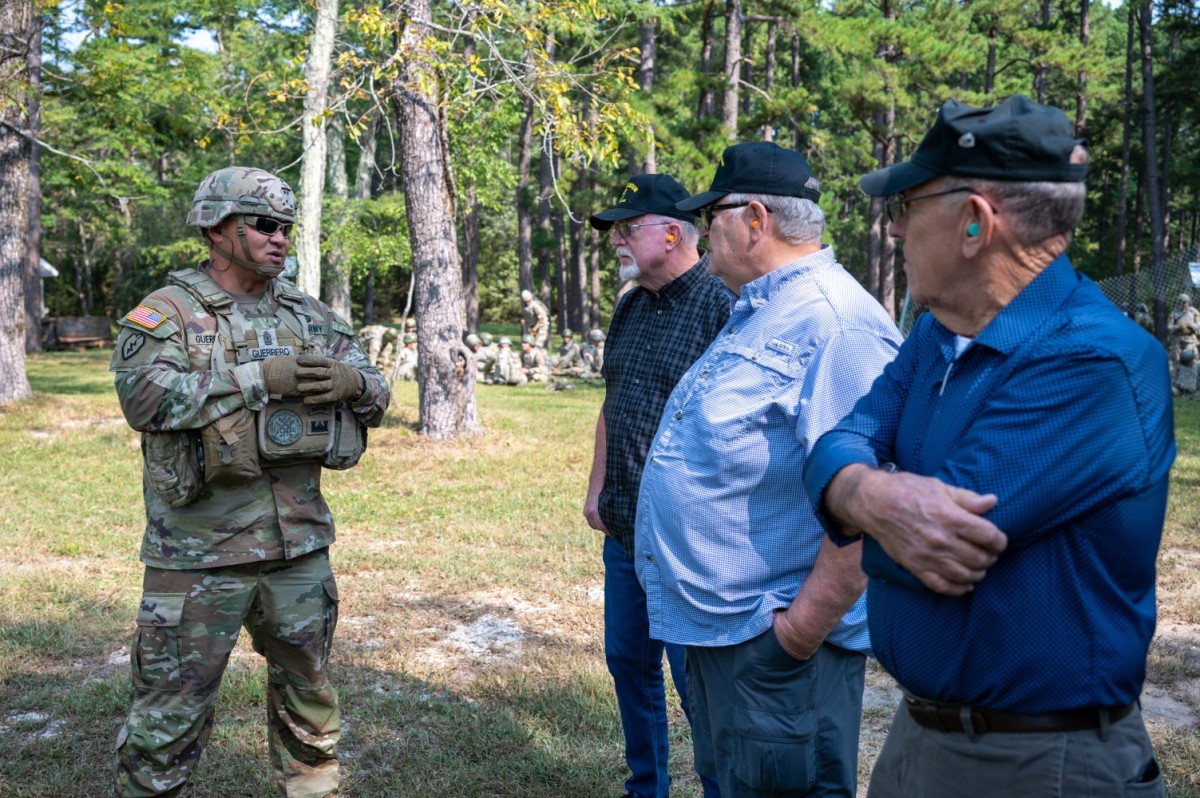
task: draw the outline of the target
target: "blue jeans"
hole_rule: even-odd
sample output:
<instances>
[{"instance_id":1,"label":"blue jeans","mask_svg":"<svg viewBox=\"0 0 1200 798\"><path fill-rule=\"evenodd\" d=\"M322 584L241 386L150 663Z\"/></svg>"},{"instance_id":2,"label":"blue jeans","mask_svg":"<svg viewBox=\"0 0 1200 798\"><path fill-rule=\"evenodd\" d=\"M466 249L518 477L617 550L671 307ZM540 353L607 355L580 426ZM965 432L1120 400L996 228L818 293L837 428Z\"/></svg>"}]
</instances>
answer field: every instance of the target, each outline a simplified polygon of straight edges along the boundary
<instances>
[{"instance_id":1,"label":"blue jeans","mask_svg":"<svg viewBox=\"0 0 1200 798\"><path fill-rule=\"evenodd\" d=\"M626 762L631 772L624 789L640 798L668 798L670 785L668 770L669 742L664 674L662 664L664 649L682 707L690 722L685 671L685 654L682 646L664 643L650 638L645 594L637 578L634 563L626 559L623 545L615 538L605 537L603 552L605 571L605 603L604 610L606 663L613 679L626 745ZM719 793L715 779L701 775L705 798L717 798Z\"/></svg>"}]
</instances>

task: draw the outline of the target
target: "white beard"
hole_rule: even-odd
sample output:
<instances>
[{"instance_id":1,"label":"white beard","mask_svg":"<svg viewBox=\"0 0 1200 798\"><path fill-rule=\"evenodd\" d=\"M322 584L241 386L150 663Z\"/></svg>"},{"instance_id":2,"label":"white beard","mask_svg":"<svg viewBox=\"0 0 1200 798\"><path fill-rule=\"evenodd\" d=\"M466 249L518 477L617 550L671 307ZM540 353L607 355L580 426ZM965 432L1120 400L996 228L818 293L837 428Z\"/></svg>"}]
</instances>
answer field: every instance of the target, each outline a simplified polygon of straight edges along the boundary
<instances>
[{"instance_id":1,"label":"white beard","mask_svg":"<svg viewBox=\"0 0 1200 798\"><path fill-rule=\"evenodd\" d=\"M629 257L631 262L627 265L622 264L619 268L618 275L621 281L629 281L637 279L641 275L641 271L637 263L633 258L632 253L627 247L619 247L616 251L618 257L622 255Z\"/></svg>"}]
</instances>

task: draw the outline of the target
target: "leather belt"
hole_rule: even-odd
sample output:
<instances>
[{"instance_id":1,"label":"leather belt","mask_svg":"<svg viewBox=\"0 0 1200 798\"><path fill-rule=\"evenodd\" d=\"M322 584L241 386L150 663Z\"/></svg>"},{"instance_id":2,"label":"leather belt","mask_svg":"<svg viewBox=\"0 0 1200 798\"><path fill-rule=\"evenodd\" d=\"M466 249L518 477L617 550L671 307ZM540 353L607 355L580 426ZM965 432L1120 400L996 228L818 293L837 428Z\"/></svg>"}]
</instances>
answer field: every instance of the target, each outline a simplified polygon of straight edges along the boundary
<instances>
[{"instance_id":1,"label":"leather belt","mask_svg":"<svg viewBox=\"0 0 1200 798\"><path fill-rule=\"evenodd\" d=\"M1067 732L1100 729L1103 725L1117 723L1132 712L1137 703L1115 707L1094 707L1034 715L1018 715L998 710L955 704L932 702L905 696L904 703L914 722L925 728L947 732L992 733L1046 733Z\"/></svg>"}]
</instances>

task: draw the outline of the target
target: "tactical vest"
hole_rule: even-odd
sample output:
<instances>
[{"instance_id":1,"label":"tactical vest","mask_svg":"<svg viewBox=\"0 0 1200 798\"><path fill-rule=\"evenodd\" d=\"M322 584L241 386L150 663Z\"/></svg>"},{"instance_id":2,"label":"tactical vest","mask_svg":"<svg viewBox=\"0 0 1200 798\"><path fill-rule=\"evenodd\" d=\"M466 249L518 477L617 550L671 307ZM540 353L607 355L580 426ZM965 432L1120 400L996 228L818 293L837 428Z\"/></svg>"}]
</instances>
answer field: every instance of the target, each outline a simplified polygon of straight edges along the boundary
<instances>
[{"instance_id":1,"label":"tactical vest","mask_svg":"<svg viewBox=\"0 0 1200 798\"><path fill-rule=\"evenodd\" d=\"M273 399L255 415L248 410L225 417L203 430L206 481L237 481L258 475L260 468L315 462L333 468L346 468L356 464L365 447L365 433L351 409L341 404L305 405L299 398ZM218 332L211 348L210 368L217 371L231 370L236 366L273 357L320 352L314 341L314 331L326 328L326 319L314 319L304 308L304 295L288 283L276 283L274 297L279 304L270 329L254 328L232 298L206 274L193 268L170 273L167 282L189 291L215 318Z\"/></svg>"}]
</instances>

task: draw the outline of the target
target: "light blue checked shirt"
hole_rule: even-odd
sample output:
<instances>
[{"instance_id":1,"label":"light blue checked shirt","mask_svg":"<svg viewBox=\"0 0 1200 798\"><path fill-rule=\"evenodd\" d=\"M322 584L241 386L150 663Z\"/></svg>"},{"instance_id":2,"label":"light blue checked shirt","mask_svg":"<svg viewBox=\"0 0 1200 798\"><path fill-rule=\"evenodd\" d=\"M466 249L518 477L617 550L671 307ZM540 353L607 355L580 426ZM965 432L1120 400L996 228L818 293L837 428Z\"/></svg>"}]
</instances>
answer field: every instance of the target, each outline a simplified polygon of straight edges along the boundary
<instances>
[{"instance_id":1,"label":"light blue checked shirt","mask_svg":"<svg viewBox=\"0 0 1200 798\"><path fill-rule=\"evenodd\" d=\"M833 250L825 246L818 252L783 266L744 286L724 330L677 384L667 403L645 466L636 517L635 560L638 576L646 592L651 637L673 643L701 646L727 646L751 639L772 626L774 610L789 606L814 565L824 535L799 478L811 446L852 408L896 354L902 338L882 307L835 260ZM863 596L832 631L827 641L850 650L870 651Z\"/></svg>"}]
</instances>

